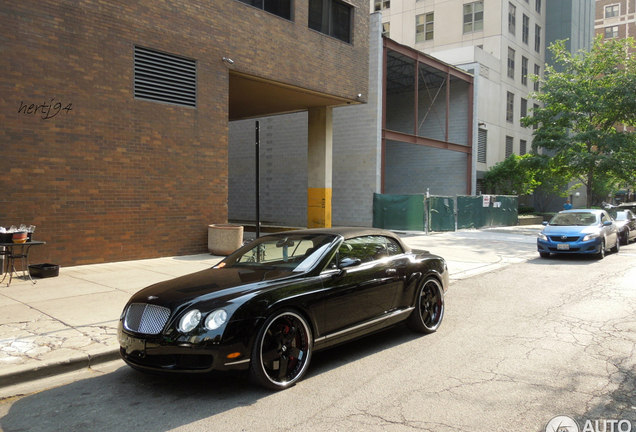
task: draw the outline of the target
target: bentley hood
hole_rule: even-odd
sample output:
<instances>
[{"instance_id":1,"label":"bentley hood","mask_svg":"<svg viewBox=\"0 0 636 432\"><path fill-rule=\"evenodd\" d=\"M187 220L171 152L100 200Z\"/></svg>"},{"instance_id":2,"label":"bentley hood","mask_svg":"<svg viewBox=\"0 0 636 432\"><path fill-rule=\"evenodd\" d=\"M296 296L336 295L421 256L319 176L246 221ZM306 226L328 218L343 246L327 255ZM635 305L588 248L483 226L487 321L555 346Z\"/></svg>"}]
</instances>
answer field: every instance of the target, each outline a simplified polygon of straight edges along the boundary
<instances>
[{"instance_id":1,"label":"bentley hood","mask_svg":"<svg viewBox=\"0 0 636 432\"><path fill-rule=\"evenodd\" d=\"M247 268L211 268L152 285L138 292L130 299L128 303L150 303L167 307L173 309L174 306L185 303L189 303L195 299L206 300L229 301L234 298L253 292L257 292L270 286L278 284L280 279L292 276L292 272L287 271Z\"/></svg>"}]
</instances>

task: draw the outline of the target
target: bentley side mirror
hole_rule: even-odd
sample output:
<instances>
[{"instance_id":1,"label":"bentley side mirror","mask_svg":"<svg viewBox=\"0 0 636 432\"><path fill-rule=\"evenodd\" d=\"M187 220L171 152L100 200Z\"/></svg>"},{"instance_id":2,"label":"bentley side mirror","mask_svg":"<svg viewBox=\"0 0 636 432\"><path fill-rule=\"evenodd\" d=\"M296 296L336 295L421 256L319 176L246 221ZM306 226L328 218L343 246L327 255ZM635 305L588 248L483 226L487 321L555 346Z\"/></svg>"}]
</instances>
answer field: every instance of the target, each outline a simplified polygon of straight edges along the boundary
<instances>
[{"instance_id":1,"label":"bentley side mirror","mask_svg":"<svg viewBox=\"0 0 636 432\"><path fill-rule=\"evenodd\" d=\"M614 223L611 221L607 220L603 222L603 225L606 226L610 226Z\"/></svg>"},{"instance_id":2,"label":"bentley side mirror","mask_svg":"<svg viewBox=\"0 0 636 432\"><path fill-rule=\"evenodd\" d=\"M542 222L543 227L544 226L547 226L549 224L547 223L549 222L546 221Z\"/></svg>"},{"instance_id":3,"label":"bentley side mirror","mask_svg":"<svg viewBox=\"0 0 636 432\"><path fill-rule=\"evenodd\" d=\"M338 266L339 272L334 275L335 276L333 277L338 279L344 277L347 273L347 269L361 264L361 260L357 258L344 258L339 262Z\"/></svg>"}]
</instances>

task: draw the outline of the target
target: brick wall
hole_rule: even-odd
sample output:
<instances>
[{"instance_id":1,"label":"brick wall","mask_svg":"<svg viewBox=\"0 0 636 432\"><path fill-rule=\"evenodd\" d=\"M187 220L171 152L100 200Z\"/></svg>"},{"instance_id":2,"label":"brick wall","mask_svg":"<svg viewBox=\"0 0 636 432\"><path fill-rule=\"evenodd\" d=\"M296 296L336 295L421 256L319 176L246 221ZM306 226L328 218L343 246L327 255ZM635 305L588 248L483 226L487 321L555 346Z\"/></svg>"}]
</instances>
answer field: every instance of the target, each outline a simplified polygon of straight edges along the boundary
<instances>
[{"instance_id":1,"label":"brick wall","mask_svg":"<svg viewBox=\"0 0 636 432\"><path fill-rule=\"evenodd\" d=\"M207 225L227 221L228 161L227 142L228 70L220 58L227 55L235 60L234 70L350 99L367 86L368 50L368 18L356 0L354 43L348 45L307 28L307 1L296 1L294 21L287 21L234 0L151 2L147 1L24 1L7 3L0 12L1 65L0 84L0 227L23 223L37 225L35 239L47 241L47 246L34 249L32 261L71 265L198 253L207 251ZM140 100L133 97L133 47L137 45L193 59L197 62L197 108L192 108ZM27 107L46 104L54 109L40 107L37 113Z\"/></svg>"}]
</instances>

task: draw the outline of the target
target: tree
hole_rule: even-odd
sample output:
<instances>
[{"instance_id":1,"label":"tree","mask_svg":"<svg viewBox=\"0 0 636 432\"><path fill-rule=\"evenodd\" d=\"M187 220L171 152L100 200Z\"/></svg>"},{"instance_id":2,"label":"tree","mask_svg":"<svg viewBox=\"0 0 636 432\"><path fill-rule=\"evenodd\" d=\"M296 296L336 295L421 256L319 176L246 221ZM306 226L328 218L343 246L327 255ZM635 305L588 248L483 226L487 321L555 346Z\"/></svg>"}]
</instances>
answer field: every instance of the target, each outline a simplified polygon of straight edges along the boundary
<instances>
[{"instance_id":1,"label":"tree","mask_svg":"<svg viewBox=\"0 0 636 432\"><path fill-rule=\"evenodd\" d=\"M550 157L547 155L532 153L532 157L528 158L525 162L534 173L534 179L537 184L533 192L537 211L544 212L548 210L556 200L567 197L572 191L580 186L580 183L570 184L573 174L567 165L563 164L557 157Z\"/></svg>"},{"instance_id":2,"label":"tree","mask_svg":"<svg viewBox=\"0 0 636 432\"><path fill-rule=\"evenodd\" d=\"M594 40L590 53L580 52L573 56L565 47L565 41L556 41L549 48L560 71L551 66L546 67L544 78L532 76L540 85L540 92L531 93L530 97L540 102L540 106L532 110L532 115L522 118L522 124L527 127L535 126L533 150L543 149L561 163L561 168L572 173L573 178L579 180L586 186L588 208L592 205L594 179L607 177L628 181L632 180L636 169L636 137L629 129L618 125L636 126L636 60L629 50L636 47L633 38L605 40L600 36Z\"/></svg>"},{"instance_id":3,"label":"tree","mask_svg":"<svg viewBox=\"0 0 636 432\"><path fill-rule=\"evenodd\" d=\"M537 185L537 183L534 178L535 172L531 165L526 162L532 157L528 154L523 156L513 154L505 160L496 164L487 171L483 179L486 192L489 193L507 195L523 195L531 193Z\"/></svg>"}]
</instances>

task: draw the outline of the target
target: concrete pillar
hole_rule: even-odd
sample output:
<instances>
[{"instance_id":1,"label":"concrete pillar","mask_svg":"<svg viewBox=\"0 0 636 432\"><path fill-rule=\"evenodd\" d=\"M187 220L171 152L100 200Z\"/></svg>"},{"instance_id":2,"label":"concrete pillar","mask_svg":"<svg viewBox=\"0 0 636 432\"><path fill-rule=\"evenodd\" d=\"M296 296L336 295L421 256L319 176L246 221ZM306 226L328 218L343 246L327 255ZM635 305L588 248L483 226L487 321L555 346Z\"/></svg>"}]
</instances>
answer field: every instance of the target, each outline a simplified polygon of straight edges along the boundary
<instances>
[{"instance_id":1,"label":"concrete pillar","mask_svg":"<svg viewBox=\"0 0 636 432\"><path fill-rule=\"evenodd\" d=\"M308 113L308 196L307 224L308 228L314 228L331 227L332 217L332 156L333 130L332 125L333 111L332 107L319 107L310 109Z\"/></svg>"}]
</instances>

